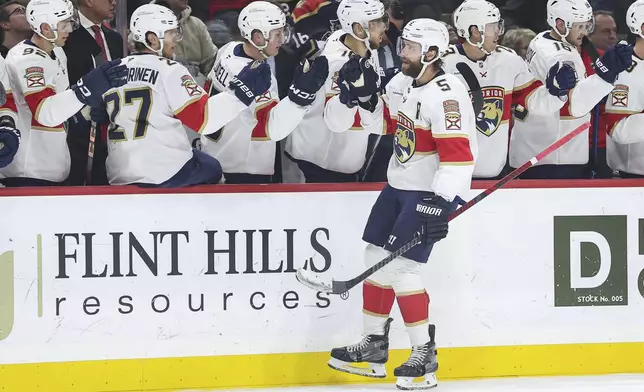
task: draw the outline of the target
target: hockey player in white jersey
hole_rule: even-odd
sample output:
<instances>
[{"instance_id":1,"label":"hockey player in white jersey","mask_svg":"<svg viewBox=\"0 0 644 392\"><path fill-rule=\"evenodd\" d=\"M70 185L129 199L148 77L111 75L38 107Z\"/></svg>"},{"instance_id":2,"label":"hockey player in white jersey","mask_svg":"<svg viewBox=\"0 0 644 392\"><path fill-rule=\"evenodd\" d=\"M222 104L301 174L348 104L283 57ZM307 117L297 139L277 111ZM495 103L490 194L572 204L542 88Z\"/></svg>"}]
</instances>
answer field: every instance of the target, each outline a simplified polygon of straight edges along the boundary
<instances>
[{"instance_id":1,"label":"hockey player in white jersey","mask_svg":"<svg viewBox=\"0 0 644 392\"><path fill-rule=\"evenodd\" d=\"M328 64L325 56L320 56L310 63L306 60L297 67L287 97L280 101L276 79L272 75L270 89L250 102L248 109L244 110L231 122L213 135L201 135L202 150L220 161L223 169L226 183L269 183L274 172L276 149L276 141L282 140L292 132L302 120L314 101L318 90L322 87L328 75ZM255 61L263 61L278 54L280 47L284 42L286 18L280 7L265 1L253 1L242 10L238 19L238 24L244 42L231 42L220 48L207 84L212 94L219 94L226 91L230 80L238 74L249 63Z\"/></svg>"},{"instance_id":2,"label":"hockey player in white jersey","mask_svg":"<svg viewBox=\"0 0 644 392\"><path fill-rule=\"evenodd\" d=\"M12 162L19 148L21 135L19 130L16 128L17 118L17 110L13 99L4 58L0 55L0 168L7 166ZM7 99L8 95L10 99Z\"/></svg>"},{"instance_id":3,"label":"hockey player in white jersey","mask_svg":"<svg viewBox=\"0 0 644 392\"><path fill-rule=\"evenodd\" d=\"M474 178L495 178L500 175L506 163L508 150L510 119L512 115L512 107L519 105L534 114L552 115L560 110L566 101L565 96L575 85L577 81L574 69L568 64L554 63L546 76L545 85L534 78L528 69L527 63L511 49L498 45L499 37L504 33L504 23L498 8L487 0L468 0L456 9L453 16L457 34L463 39L464 43L450 46L447 55L443 58L445 71L457 75L466 84L465 80L455 66L459 63L465 63L478 79L483 94L484 106L477 119L478 140L480 155L474 170Z\"/></svg>"},{"instance_id":4,"label":"hockey player in white jersey","mask_svg":"<svg viewBox=\"0 0 644 392\"><path fill-rule=\"evenodd\" d=\"M582 59L582 43L594 27L593 11L587 0L549 0L547 4L547 13L548 23L552 29L538 34L529 45L527 56L530 71L540 82L545 82L549 69L556 63L567 63L574 67L578 78L577 86L568 92L566 104L557 114L546 116L528 112L524 119L517 118L511 138L510 153L510 165L516 168L557 140L579 127L589 123L591 109L611 92L618 75L631 65L632 48L627 45L619 44L607 50L602 57L592 62L595 74L587 75L585 65ZM584 176L589 157L588 129L524 173L523 178L534 176L550 178L574 178Z\"/></svg>"},{"instance_id":5,"label":"hockey player in white jersey","mask_svg":"<svg viewBox=\"0 0 644 392\"><path fill-rule=\"evenodd\" d=\"M374 120L372 103L379 101L376 94L380 89L380 69L376 50L380 45L389 24L386 11L380 0L343 0L338 6L337 15L342 29L335 32L329 37L321 55L328 57L329 67L329 76L312 107L294 132L288 137L285 149L287 156L296 162L303 173L307 182L355 182L358 178L357 174L365 162L369 133L382 133L382 123ZM356 80L361 74L365 67L364 85L351 90L355 96L350 97L348 84L342 83L345 79ZM361 103L359 97L368 97Z\"/></svg>"},{"instance_id":6,"label":"hockey player in white jersey","mask_svg":"<svg viewBox=\"0 0 644 392\"><path fill-rule=\"evenodd\" d=\"M612 169L620 171L620 176L625 178L644 177L644 133L641 128L644 120L644 0L637 0L629 8L626 15L626 23L635 40L634 50L631 66L624 72L620 73L615 83L615 87L608 97L605 107L605 112L601 114L606 118L608 132L610 136L607 140L607 162Z\"/></svg>"},{"instance_id":7,"label":"hockey player in white jersey","mask_svg":"<svg viewBox=\"0 0 644 392\"><path fill-rule=\"evenodd\" d=\"M415 19L403 28L399 53L402 61L402 72L396 75L386 87L384 111L387 132L395 134L393 155L388 166L388 183L380 194L372 209L363 234L363 240L368 243L365 252L365 263L370 267L409 241L420 232L422 242L375 273L363 283L363 339L358 343L332 350L329 364L332 368L350 373L372 377L386 377L385 364L388 360L388 334L391 321L389 315L396 299L410 338L412 349L409 359L394 370L399 389L426 389L437 385L435 373L438 368L434 325L429 324L429 297L425 289L421 275L421 267L427 262L434 243L446 237L448 230L448 217L460 195L469 190L477 153L476 119L467 88L456 76L444 72L441 67L441 57L448 48L449 32L442 23L429 19ZM370 364L368 369L353 367L358 361ZM424 377L424 381L417 383L412 382L417 377Z\"/></svg>"},{"instance_id":8,"label":"hockey player in white jersey","mask_svg":"<svg viewBox=\"0 0 644 392\"><path fill-rule=\"evenodd\" d=\"M64 123L86 105L96 107L100 105L102 94L110 88L125 84L126 68L117 60L107 62L86 75L70 88L67 72L66 57L62 48L69 34L78 26L77 15L71 2L67 0L31 0L26 9L27 19L34 33L32 39L19 43L9 51L6 60L11 92L6 99L14 102L18 113L17 126L21 133L20 149L10 164L0 170L0 181L6 186L60 185L67 177L70 169L70 159Z\"/></svg>"},{"instance_id":9,"label":"hockey player in white jersey","mask_svg":"<svg viewBox=\"0 0 644 392\"><path fill-rule=\"evenodd\" d=\"M94 118L98 123L110 123L108 130L108 156L106 165L109 182L113 185L133 184L151 187L180 187L192 185L218 183L222 176L221 166L215 158L192 148L184 129L184 125L203 134L213 133L233 119L249 105L249 101L268 90L270 86L270 69L266 63L256 68L251 64L241 70L238 78L231 78L231 90L212 98L199 86L184 66L172 60L177 44L181 38L181 31L176 15L168 8L154 4L146 4L136 9L131 18L130 28L137 52L123 60L128 69L127 85L109 90L104 97L108 119Z\"/></svg>"}]
</instances>

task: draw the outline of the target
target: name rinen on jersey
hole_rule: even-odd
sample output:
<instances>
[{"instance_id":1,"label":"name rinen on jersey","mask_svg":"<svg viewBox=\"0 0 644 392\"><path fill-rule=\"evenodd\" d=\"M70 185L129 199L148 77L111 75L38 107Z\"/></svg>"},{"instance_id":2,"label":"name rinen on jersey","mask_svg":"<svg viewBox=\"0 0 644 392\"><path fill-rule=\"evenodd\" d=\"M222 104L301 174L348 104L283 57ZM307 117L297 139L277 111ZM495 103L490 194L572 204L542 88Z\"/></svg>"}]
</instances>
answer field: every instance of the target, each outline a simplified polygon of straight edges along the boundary
<instances>
[{"instance_id":1,"label":"name rinen on jersey","mask_svg":"<svg viewBox=\"0 0 644 392\"><path fill-rule=\"evenodd\" d=\"M127 77L128 82L134 82L139 81L148 83L152 84L156 84L159 76L159 71L148 68L136 67L128 69L128 79Z\"/></svg>"}]
</instances>

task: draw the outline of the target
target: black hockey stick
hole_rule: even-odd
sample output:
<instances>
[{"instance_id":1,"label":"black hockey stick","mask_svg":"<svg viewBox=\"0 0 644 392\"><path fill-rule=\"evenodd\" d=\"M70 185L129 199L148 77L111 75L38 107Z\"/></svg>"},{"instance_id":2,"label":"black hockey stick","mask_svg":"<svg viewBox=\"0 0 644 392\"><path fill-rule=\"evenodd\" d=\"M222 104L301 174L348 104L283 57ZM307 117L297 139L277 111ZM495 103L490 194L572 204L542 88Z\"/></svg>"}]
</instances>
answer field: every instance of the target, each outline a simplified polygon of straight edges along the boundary
<instances>
[{"instance_id":1,"label":"black hockey stick","mask_svg":"<svg viewBox=\"0 0 644 392\"><path fill-rule=\"evenodd\" d=\"M586 51L593 62L599 58L599 54L594 46L590 40L585 36L582 40L582 49Z\"/></svg>"},{"instance_id":2,"label":"black hockey stick","mask_svg":"<svg viewBox=\"0 0 644 392\"><path fill-rule=\"evenodd\" d=\"M346 281L339 281L333 280L329 283L325 282L324 279L317 274L305 269L298 269L296 273L297 280L304 285L314 290L338 295L346 292L360 283L398 257L402 255L421 242L420 236L417 236L409 242L356 277ZM451 221L521 174L551 153L556 150L587 129L590 125L588 122L580 126L548 147L543 151L518 168L513 171L493 185L479 194L460 208L455 211L449 216L448 221Z\"/></svg>"},{"instance_id":3,"label":"black hockey stick","mask_svg":"<svg viewBox=\"0 0 644 392\"><path fill-rule=\"evenodd\" d=\"M466 82L472 95L472 102L474 110L475 118L477 118L483 107L484 102L483 95L480 85L478 80L469 66L462 62L456 64L456 67Z\"/></svg>"}]
</instances>

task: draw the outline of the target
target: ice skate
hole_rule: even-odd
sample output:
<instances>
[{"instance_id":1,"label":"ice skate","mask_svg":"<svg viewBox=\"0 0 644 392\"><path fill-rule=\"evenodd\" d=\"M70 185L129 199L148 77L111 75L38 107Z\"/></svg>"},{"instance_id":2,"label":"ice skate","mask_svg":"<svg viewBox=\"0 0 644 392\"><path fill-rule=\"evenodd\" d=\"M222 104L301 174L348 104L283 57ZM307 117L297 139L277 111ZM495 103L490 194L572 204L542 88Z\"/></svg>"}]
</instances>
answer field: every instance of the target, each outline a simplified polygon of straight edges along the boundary
<instances>
[{"instance_id":1,"label":"ice skate","mask_svg":"<svg viewBox=\"0 0 644 392\"><path fill-rule=\"evenodd\" d=\"M388 318L385 324L384 331L384 335L367 335L357 344L332 349L331 353L331 357L328 363L329 367L339 371L362 376L378 378L382 378L386 377L386 373L385 364L388 360L388 350L389 344L388 335L392 318ZM364 363L369 367L358 367L353 364Z\"/></svg>"},{"instance_id":2,"label":"ice skate","mask_svg":"<svg viewBox=\"0 0 644 392\"><path fill-rule=\"evenodd\" d=\"M424 345L412 347L412 351L408 360L394 370L394 374L397 378L396 386L402 390L422 390L436 387L438 383L435 374L438 368L436 345L434 341L435 331L435 326L430 323L429 328L430 341ZM420 382L414 382L414 378L425 378Z\"/></svg>"}]
</instances>

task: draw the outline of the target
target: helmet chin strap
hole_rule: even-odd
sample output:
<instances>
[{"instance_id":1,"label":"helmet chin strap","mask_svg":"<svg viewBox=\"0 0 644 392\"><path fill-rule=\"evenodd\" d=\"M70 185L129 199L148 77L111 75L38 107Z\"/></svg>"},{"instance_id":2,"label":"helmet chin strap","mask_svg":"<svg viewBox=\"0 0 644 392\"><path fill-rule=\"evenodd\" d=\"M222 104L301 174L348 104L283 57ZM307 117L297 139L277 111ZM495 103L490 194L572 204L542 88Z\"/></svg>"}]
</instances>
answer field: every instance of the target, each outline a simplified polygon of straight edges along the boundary
<instances>
[{"instance_id":1,"label":"helmet chin strap","mask_svg":"<svg viewBox=\"0 0 644 392\"><path fill-rule=\"evenodd\" d=\"M370 37L370 33L368 27L363 26L365 25L360 24L360 25L363 29L366 35L366 38L362 38L358 37L355 33L351 32L350 34L357 40L361 42L365 45L367 52L371 52Z\"/></svg>"},{"instance_id":2,"label":"helmet chin strap","mask_svg":"<svg viewBox=\"0 0 644 392\"><path fill-rule=\"evenodd\" d=\"M483 46L485 42L485 35L483 34L481 34L481 42L479 43L473 43L470 38L472 37L467 37L466 40L469 44L476 47L480 50L486 55L491 55L492 53L486 50Z\"/></svg>"},{"instance_id":3,"label":"helmet chin strap","mask_svg":"<svg viewBox=\"0 0 644 392\"><path fill-rule=\"evenodd\" d=\"M423 66L420 71L417 77L413 78L418 81L424 74L428 66L440 59L439 55L437 54L435 58L430 61L429 62L425 61L425 56L424 54L421 58L421 64L423 64Z\"/></svg>"},{"instance_id":4,"label":"helmet chin strap","mask_svg":"<svg viewBox=\"0 0 644 392\"><path fill-rule=\"evenodd\" d=\"M267 59L271 57L271 56L266 53L265 50L267 48L270 41L270 31L269 33L269 37L265 37L267 36L262 32L265 42L263 46L259 46L255 44L252 40L252 39L248 41L257 49L264 59ZM282 26L283 29L286 26ZM284 41L281 42L284 43Z\"/></svg>"},{"instance_id":5,"label":"helmet chin strap","mask_svg":"<svg viewBox=\"0 0 644 392\"><path fill-rule=\"evenodd\" d=\"M424 74L429 64L430 63L426 63L421 60L421 62L423 65L417 77L413 78L418 81Z\"/></svg>"},{"instance_id":6,"label":"helmet chin strap","mask_svg":"<svg viewBox=\"0 0 644 392\"><path fill-rule=\"evenodd\" d=\"M262 46L261 47L255 44L252 40L252 39L248 41L259 51L259 52L265 60L266 59L270 57L270 56L265 53L264 50L265 49L266 49L268 45L269 39L264 36L265 42L266 43Z\"/></svg>"},{"instance_id":7,"label":"helmet chin strap","mask_svg":"<svg viewBox=\"0 0 644 392\"><path fill-rule=\"evenodd\" d=\"M49 42L55 47L61 47L55 43L58 38L58 34L57 29L53 29L52 27L52 31L54 35L54 38L52 39L48 38L43 35L41 31L38 31L37 34L45 40Z\"/></svg>"},{"instance_id":8,"label":"helmet chin strap","mask_svg":"<svg viewBox=\"0 0 644 392\"><path fill-rule=\"evenodd\" d=\"M564 35L560 34L558 29L555 29L560 38L560 41L563 42L567 43L571 45L577 45L572 43L566 38L568 37L570 33L570 28L569 30L567 26L564 26L565 30Z\"/></svg>"},{"instance_id":9,"label":"helmet chin strap","mask_svg":"<svg viewBox=\"0 0 644 392\"><path fill-rule=\"evenodd\" d=\"M163 49L164 45L163 40L159 40L160 46L161 47L157 50L153 49L147 42L147 38L145 44L144 42L145 47L152 51L159 56L163 57Z\"/></svg>"}]
</instances>

